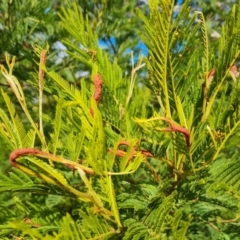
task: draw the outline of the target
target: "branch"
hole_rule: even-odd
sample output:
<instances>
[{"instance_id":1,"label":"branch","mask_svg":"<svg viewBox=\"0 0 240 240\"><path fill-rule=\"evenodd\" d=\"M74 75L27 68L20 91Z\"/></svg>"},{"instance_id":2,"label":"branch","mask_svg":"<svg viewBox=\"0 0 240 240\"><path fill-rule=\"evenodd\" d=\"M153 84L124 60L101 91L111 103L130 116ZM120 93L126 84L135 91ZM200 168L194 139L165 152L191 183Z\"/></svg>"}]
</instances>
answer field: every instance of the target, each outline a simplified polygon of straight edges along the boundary
<instances>
[{"instance_id":1,"label":"branch","mask_svg":"<svg viewBox=\"0 0 240 240\"><path fill-rule=\"evenodd\" d=\"M91 168L87 167L75 162L62 158L57 156L37 149L31 148L21 148L23 149L19 149L15 150L10 154L9 159L12 166L17 167L16 159L22 156L27 155L32 155L44 158L53 160L53 161L61 163L70 168L75 170L76 169L80 168L84 171L89 174L95 174L95 173Z\"/></svg>"},{"instance_id":2,"label":"branch","mask_svg":"<svg viewBox=\"0 0 240 240\"><path fill-rule=\"evenodd\" d=\"M166 118L162 118L162 120L166 121L170 126L171 127L162 130L162 131L167 132L178 132L184 135L186 142L187 147L189 148L191 144L190 143L190 134L189 130L183 127L177 125L173 123L170 119Z\"/></svg>"}]
</instances>

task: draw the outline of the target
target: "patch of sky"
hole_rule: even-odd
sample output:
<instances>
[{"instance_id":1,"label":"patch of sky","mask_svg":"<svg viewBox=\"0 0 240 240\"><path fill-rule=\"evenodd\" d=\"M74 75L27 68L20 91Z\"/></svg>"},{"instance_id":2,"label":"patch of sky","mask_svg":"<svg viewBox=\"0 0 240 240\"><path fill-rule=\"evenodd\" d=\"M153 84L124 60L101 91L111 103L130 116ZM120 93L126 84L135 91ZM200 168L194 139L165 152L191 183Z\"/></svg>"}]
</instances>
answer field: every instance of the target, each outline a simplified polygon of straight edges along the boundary
<instances>
[{"instance_id":1,"label":"patch of sky","mask_svg":"<svg viewBox=\"0 0 240 240\"><path fill-rule=\"evenodd\" d=\"M62 62L64 60L62 59L68 56L67 52L66 54L67 49L66 46L59 41L58 41L54 43L52 47L55 50L57 50L56 64L58 64Z\"/></svg>"},{"instance_id":2,"label":"patch of sky","mask_svg":"<svg viewBox=\"0 0 240 240\"><path fill-rule=\"evenodd\" d=\"M137 49L141 54L136 56L134 56L134 62L137 62L139 57L142 53L143 56L147 57L148 55L148 49L146 45L141 41L139 41L136 46L132 49L130 48L126 49L126 54L127 54ZM111 51L109 52L113 54L114 54L113 49L116 45L116 39L113 37L108 38L110 39L99 39L99 44L100 48ZM60 42L58 41L53 45L53 49L58 50L58 55L57 59L58 63L60 63L64 57L68 56L66 52L67 48ZM177 3L174 8L174 17L176 17L180 10L183 0L178 0ZM136 6L140 6L148 4L148 1L146 0L140 0ZM178 51L184 46L179 46L179 48L175 50ZM46 13L47 12L51 9L46 9ZM82 74L85 75L86 73Z\"/></svg>"},{"instance_id":3,"label":"patch of sky","mask_svg":"<svg viewBox=\"0 0 240 240\"><path fill-rule=\"evenodd\" d=\"M114 52L113 47L116 46L116 39L113 37L111 37L107 39L106 38L104 39L99 39L99 44L100 48L105 49L107 49L111 51L109 52L113 54Z\"/></svg>"},{"instance_id":4,"label":"patch of sky","mask_svg":"<svg viewBox=\"0 0 240 240\"><path fill-rule=\"evenodd\" d=\"M112 50L113 51L111 46L109 45L110 41L112 45L115 46L116 46L116 40L114 37L110 37L109 41L105 41L107 40L101 39L99 40L99 44L102 49L109 49L113 54ZM141 41L133 48L140 50L141 54L145 56L146 58L148 55L148 49L146 45ZM178 0L177 3L174 8L174 17L176 17L180 10L181 6L183 2L183 0ZM140 7L149 3L148 2L147 0L139 0L136 5L136 6ZM126 53L129 53L134 50L130 48L126 50ZM134 58L134 62L136 62L138 60L138 56L135 56ZM179 52L179 49L178 50Z\"/></svg>"},{"instance_id":5,"label":"patch of sky","mask_svg":"<svg viewBox=\"0 0 240 240\"><path fill-rule=\"evenodd\" d=\"M47 14L51 9L51 7L47 7L44 11L44 14Z\"/></svg>"}]
</instances>

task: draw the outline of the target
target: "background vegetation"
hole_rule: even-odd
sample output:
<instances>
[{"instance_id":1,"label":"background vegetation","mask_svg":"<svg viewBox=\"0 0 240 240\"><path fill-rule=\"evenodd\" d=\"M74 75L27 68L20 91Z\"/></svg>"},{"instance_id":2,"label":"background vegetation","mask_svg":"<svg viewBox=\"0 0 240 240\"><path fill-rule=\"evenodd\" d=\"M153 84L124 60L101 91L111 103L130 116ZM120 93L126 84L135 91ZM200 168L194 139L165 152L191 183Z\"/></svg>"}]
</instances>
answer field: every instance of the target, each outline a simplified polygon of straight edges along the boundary
<instances>
[{"instance_id":1,"label":"background vegetation","mask_svg":"<svg viewBox=\"0 0 240 240\"><path fill-rule=\"evenodd\" d=\"M220 239L239 239L240 234L239 189L240 180L239 155L239 75L238 70L240 35L240 5L234 5L228 1L203 1L185 1L181 6L172 0L151 0L147 5L138 1L40 1L3 1L0 6L0 58L1 68L0 83L1 87L0 108L0 156L1 164L0 187L0 234L2 239ZM144 43L148 49L141 50Z\"/></svg>"}]
</instances>

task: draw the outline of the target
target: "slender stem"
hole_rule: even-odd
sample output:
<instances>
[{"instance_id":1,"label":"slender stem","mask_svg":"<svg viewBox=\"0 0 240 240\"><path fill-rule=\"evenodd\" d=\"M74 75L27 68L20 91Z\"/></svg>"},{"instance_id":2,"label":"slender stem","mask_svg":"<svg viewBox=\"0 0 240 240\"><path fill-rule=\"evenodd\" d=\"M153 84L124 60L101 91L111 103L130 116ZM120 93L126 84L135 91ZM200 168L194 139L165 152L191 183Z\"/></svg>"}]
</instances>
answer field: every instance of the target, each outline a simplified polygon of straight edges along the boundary
<instances>
[{"instance_id":1,"label":"slender stem","mask_svg":"<svg viewBox=\"0 0 240 240\"><path fill-rule=\"evenodd\" d=\"M42 50L42 51L40 55L39 73L39 105L39 130L43 138L44 136L43 128L42 117L42 109L43 97L43 93L44 77L44 71L41 66L45 64L46 62L46 60L47 50Z\"/></svg>"},{"instance_id":2,"label":"slender stem","mask_svg":"<svg viewBox=\"0 0 240 240\"><path fill-rule=\"evenodd\" d=\"M132 96L133 92L134 85L136 77L136 72L144 66L145 66L145 63L144 63L142 64L141 64L132 69L131 74L131 78L129 90L126 102L126 106L127 106Z\"/></svg>"}]
</instances>

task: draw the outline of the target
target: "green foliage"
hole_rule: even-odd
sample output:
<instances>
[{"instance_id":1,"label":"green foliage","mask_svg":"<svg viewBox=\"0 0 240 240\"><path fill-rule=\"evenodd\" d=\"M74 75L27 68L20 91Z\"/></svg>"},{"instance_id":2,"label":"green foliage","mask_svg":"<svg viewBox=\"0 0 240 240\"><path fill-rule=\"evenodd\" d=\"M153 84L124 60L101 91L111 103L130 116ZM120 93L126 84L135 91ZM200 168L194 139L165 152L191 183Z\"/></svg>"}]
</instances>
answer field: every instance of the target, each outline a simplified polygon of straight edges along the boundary
<instances>
[{"instance_id":1,"label":"green foliage","mask_svg":"<svg viewBox=\"0 0 240 240\"><path fill-rule=\"evenodd\" d=\"M240 222L239 199L240 176L238 158L239 153L238 140L240 127L239 94L239 79L236 66L240 51L240 5L234 5L229 18L222 28L222 37L213 44L209 42L206 21L201 11L190 14L189 1L185 1L177 17L173 17L174 0L149 0L149 16L137 9L133 17L144 25L138 33L150 50L147 58L139 57L138 61L126 57L127 61L131 60L132 67L129 71L129 63L122 64L118 57L132 44L117 46L119 50L113 54L100 48L98 42L101 32L108 28L108 20L107 13L117 11L117 3L104 5L102 0L97 13L104 15L101 20L106 22L99 26L90 13L86 15L86 10L92 6L88 1L83 1L83 8L73 1L63 6L57 18L61 20L61 27L57 30L67 32L62 42L67 48L68 58L75 63L82 65L81 70L89 71L89 77L82 78L76 82L67 69L63 75L53 62L51 47L34 46L34 52L40 60L33 62L39 69L27 82L36 93L34 98L37 104L30 104L28 99L33 99L26 90L20 80L20 76L15 76L16 59L6 54L4 63L1 67L2 79L11 91L1 91L3 105L0 110L0 149L6 148L12 167L7 166L0 176L1 209L0 218L0 234L1 238L46 239L205 239L238 239ZM138 78L145 64L149 74L143 84ZM120 23L116 19L112 26L125 32L123 18ZM49 98L55 114L44 110L45 103ZM46 5L42 4L39 11L46 9Z\"/></svg>"}]
</instances>

